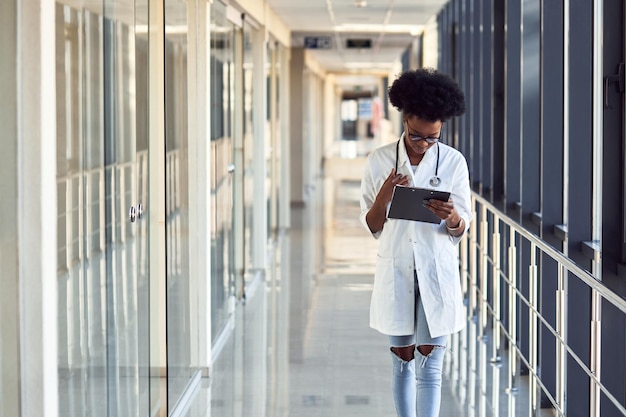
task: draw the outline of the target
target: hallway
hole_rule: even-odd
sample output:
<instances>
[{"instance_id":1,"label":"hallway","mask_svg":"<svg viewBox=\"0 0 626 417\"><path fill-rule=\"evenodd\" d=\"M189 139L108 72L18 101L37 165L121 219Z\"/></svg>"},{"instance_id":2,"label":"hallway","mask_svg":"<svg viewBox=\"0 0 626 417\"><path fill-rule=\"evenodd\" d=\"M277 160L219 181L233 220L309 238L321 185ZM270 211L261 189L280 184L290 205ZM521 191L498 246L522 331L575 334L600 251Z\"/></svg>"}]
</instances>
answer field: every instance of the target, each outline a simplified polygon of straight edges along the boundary
<instances>
[{"instance_id":1,"label":"hallway","mask_svg":"<svg viewBox=\"0 0 626 417\"><path fill-rule=\"evenodd\" d=\"M186 0L7 0L0 2L2 111L0 117L4 131L0 156L0 417L222 417L395 416L390 384L392 368L387 338L368 327L369 307L378 244L359 223L358 198L363 159L372 149L411 134L429 134L402 122L420 114L398 105L390 88L403 74L427 67L450 76L463 94L464 111L443 119L437 140L460 151L467 163L473 221L458 248L463 306L455 309L466 328L451 337L446 350L441 417L626 417L626 80L626 9L624 1L456 0L340 0ZM413 237L394 248L394 254L412 247L422 257L453 272L453 246L418 245ZM421 94L410 94L411 103L435 103ZM439 177L439 151L433 178Z\"/></svg>"},{"instance_id":2,"label":"hallway","mask_svg":"<svg viewBox=\"0 0 626 417\"><path fill-rule=\"evenodd\" d=\"M273 253L272 277L268 277L266 298L263 303L256 303L250 298L245 317L259 316L251 307L263 305L285 311L269 311L267 386L267 417L396 417L391 392L391 368L386 337L369 327L369 306L378 243L366 232L359 221L359 203L360 181L356 180L362 161L359 157L367 153L366 144L359 144L359 151L350 159L343 159L337 151L336 159L330 157L325 179L321 179L306 207L292 209L292 227L279 241ZM440 417L478 416L483 417L528 416L531 402L527 374L511 379L508 363L510 359L508 349L503 348L499 354L494 353L489 333L480 337L476 318L471 318L464 330L451 337L445 366ZM540 408L535 415L542 417L557 416L552 408ZM214 406L228 402L216 401L213 391L212 411L209 415L226 415ZM254 415L263 416L260 410L249 409ZM336 166L349 166L350 170L339 171ZM289 340L288 354L281 342ZM321 249L314 246L315 241L323 241ZM313 271L311 280L306 279L309 271Z\"/></svg>"},{"instance_id":3,"label":"hallway","mask_svg":"<svg viewBox=\"0 0 626 417\"><path fill-rule=\"evenodd\" d=\"M325 229L326 234L323 261L319 275L313 287L309 310L303 315L307 318L301 340L292 339L289 369L289 412L284 415L296 417L367 416L395 417L390 380L391 366L386 337L368 327L369 307L377 245L377 241L366 233L359 221L359 183L355 181L336 181L334 196L331 220ZM461 412L450 391L450 382L445 380L441 416L461 416ZM308 217L307 210L292 213L301 219ZM299 245L292 236L292 249L298 254ZM291 276L296 276L298 272L293 266Z\"/></svg>"}]
</instances>

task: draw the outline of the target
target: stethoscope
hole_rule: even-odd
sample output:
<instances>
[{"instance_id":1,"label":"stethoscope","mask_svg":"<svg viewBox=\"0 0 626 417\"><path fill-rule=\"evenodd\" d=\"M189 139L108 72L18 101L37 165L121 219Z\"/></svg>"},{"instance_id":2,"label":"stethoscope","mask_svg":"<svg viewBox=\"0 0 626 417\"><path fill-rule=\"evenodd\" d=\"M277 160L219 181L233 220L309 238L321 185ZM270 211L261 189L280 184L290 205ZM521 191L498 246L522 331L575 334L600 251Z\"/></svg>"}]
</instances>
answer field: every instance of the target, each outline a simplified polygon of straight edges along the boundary
<instances>
[{"instance_id":1,"label":"stethoscope","mask_svg":"<svg viewBox=\"0 0 626 417\"><path fill-rule=\"evenodd\" d=\"M441 184L441 180L439 176L438 177L439 155L439 143L437 143L437 160L436 164L435 175L431 178L429 182L431 186L436 187L440 185ZM402 139L405 136L401 136L403 137L397 141L396 148L395 173L396 171L396 174L398 170L399 148L399 144Z\"/></svg>"}]
</instances>

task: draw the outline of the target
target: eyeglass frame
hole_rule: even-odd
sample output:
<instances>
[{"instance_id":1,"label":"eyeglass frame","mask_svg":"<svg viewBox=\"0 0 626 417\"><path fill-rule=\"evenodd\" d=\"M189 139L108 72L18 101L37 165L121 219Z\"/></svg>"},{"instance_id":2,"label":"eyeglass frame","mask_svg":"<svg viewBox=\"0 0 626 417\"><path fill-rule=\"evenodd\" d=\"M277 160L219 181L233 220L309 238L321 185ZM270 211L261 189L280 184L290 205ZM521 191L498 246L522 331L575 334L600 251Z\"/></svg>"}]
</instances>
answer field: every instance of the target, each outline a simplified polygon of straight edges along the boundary
<instances>
[{"instance_id":1,"label":"eyeglass frame","mask_svg":"<svg viewBox=\"0 0 626 417\"><path fill-rule=\"evenodd\" d=\"M439 137L424 137L419 135L415 135L411 134L408 130L408 122L404 121L404 123L405 135L408 136L409 140L416 142L423 140L425 141L429 144L434 144L438 142L441 138L441 129L443 128L443 124L439 132Z\"/></svg>"}]
</instances>

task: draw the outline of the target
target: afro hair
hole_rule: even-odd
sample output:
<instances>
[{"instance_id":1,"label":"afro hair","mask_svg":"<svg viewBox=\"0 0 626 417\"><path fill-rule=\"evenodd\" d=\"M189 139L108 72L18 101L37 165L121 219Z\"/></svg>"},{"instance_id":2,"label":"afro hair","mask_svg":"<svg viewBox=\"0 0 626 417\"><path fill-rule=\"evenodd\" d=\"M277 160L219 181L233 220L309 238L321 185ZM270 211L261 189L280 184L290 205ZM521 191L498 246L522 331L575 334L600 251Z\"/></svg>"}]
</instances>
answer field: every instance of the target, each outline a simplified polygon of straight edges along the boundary
<instances>
[{"instance_id":1,"label":"afro hair","mask_svg":"<svg viewBox=\"0 0 626 417\"><path fill-rule=\"evenodd\" d=\"M430 68L404 71L393 83L388 91L389 99L392 105L404 114L416 116L422 119L433 122L438 120L445 121L452 117L462 115L465 111L465 102L464 95L454 80L447 75Z\"/></svg>"}]
</instances>

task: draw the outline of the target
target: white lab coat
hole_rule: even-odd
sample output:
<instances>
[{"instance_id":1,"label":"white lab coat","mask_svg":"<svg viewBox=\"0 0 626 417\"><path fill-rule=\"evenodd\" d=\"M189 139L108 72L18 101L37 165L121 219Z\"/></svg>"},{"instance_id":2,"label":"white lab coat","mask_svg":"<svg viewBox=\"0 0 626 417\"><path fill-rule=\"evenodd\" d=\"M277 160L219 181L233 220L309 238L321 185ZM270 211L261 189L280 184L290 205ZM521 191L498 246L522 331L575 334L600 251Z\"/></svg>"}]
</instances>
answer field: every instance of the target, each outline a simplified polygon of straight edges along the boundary
<instances>
[{"instance_id":1,"label":"white lab coat","mask_svg":"<svg viewBox=\"0 0 626 417\"><path fill-rule=\"evenodd\" d=\"M414 269L417 273L419 290L431 337L448 335L461 330L466 322L462 299L457 245L461 238L448 235L444 220L439 224L435 224L397 219L387 219L382 230L373 235L379 242L370 312L370 326L384 334L391 335L408 335L414 333ZM403 141L401 137L398 155L398 173L408 175L411 186L449 191L457 211L464 220L466 233L472 219L470 186L467 163L463 155L452 147L439 143L439 165L438 174L442 184L434 188L428 183L434 175L437 161L437 145L429 148L414 175ZM372 206L381 187L395 165L397 141L374 150L368 157L361 185L361 221L369 232L366 215Z\"/></svg>"}]
</instances>

